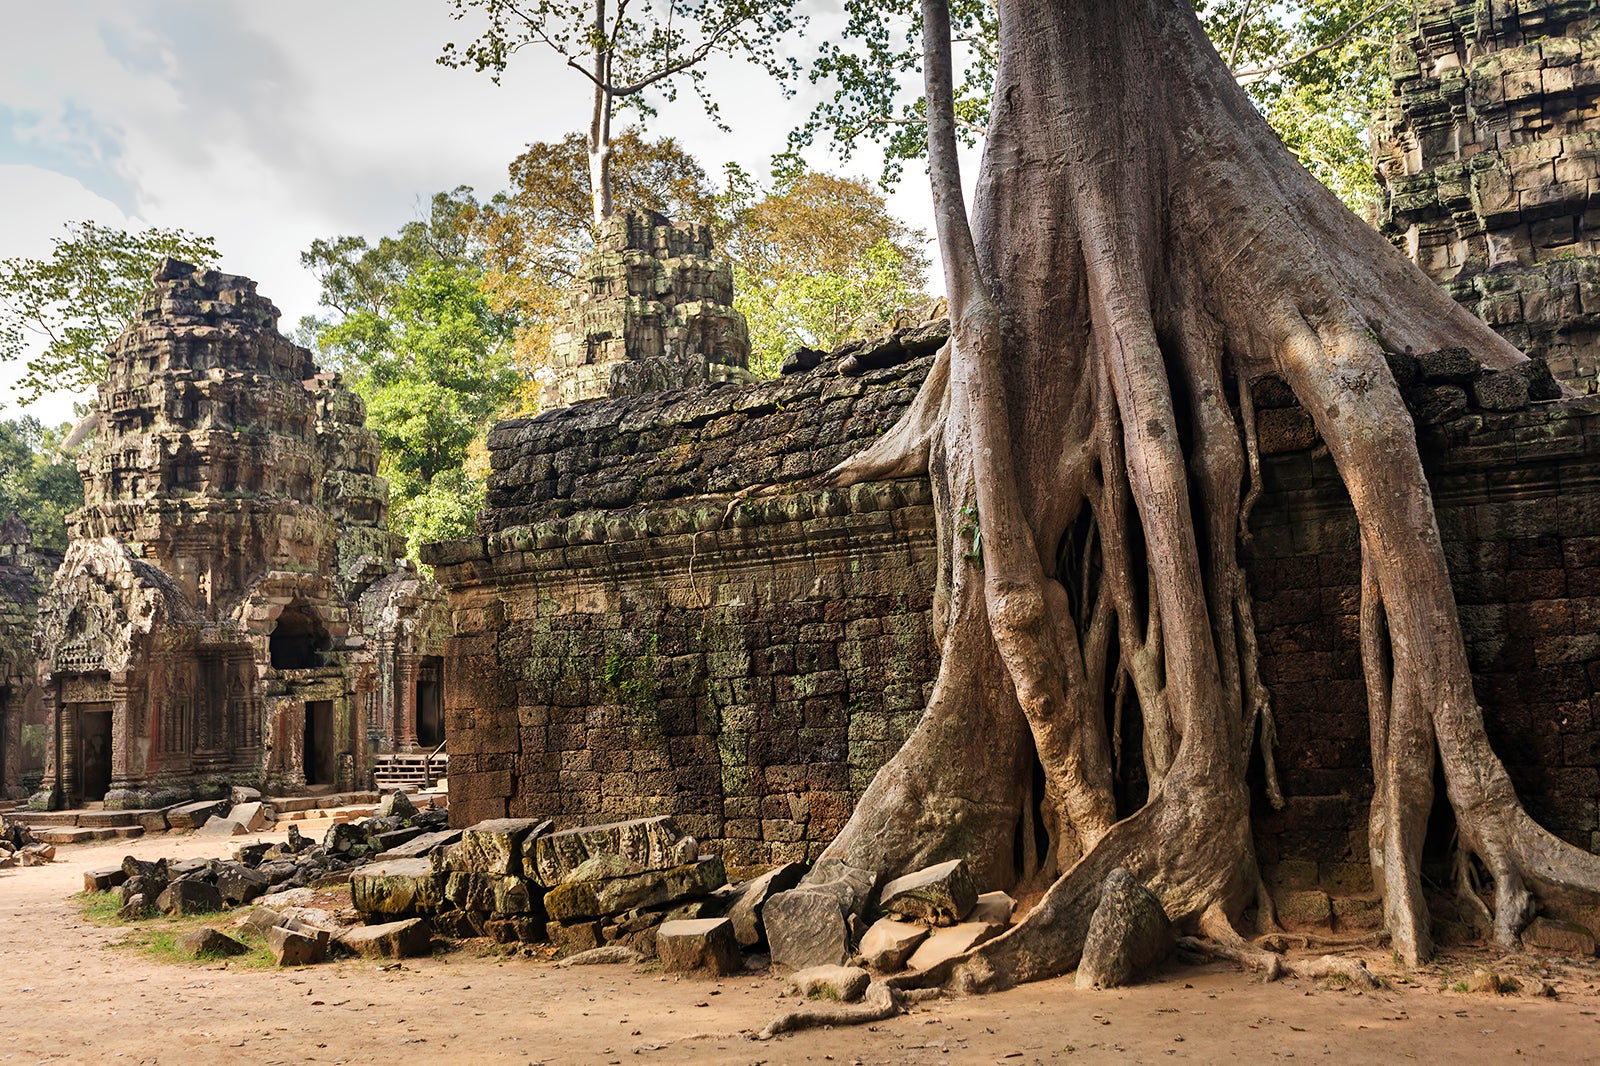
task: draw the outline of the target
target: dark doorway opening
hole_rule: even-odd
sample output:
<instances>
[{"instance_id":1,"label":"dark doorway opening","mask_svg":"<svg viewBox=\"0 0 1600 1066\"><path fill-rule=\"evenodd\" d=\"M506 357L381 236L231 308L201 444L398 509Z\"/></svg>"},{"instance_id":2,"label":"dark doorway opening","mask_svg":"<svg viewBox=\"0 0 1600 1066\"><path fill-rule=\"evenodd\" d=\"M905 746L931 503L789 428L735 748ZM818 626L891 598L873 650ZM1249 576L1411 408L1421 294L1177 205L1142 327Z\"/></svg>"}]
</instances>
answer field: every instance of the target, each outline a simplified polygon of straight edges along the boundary
<instances>
[{"instance_id":1,"label":"dark doorway opening","mask_svg":"<svg viewBox=\"0 0 1600 1066\"><path fill-rule=\"evenodd\" d=\"M305 780L308 785L335 784L336 753L334 749L333 706L332 701L313 701L306 703L304 743L303 751Z\"/></svg>"},{"instance_id":2,"label":"dark doorway opening","mask_svg":"<svg viewBox=\"0 0 1600 1066\"><path fill-rule=\"evenodd\" d=\"M80 743L80 777L84 801L102 801L110 788L112 776L112 715L109 703L82 704L78 720Z\"/></svg>"},{"instance_id":3,"label":"dark doorway opening","mask_svg":"<svg viewBox=\"0 0 1600 1066\"><path fill-rule=\"evenodd\" d=\"M419 746L432 749L444 741L445 735L442 708L442 659L435 657L426 657L421 662L419 669L416 698L416 733Z\"/></svg>"},{"instance_id":4,"label":"dark doorway opening","mask_svg":"<svg viewBox=\"0 0 1600 1066\"><path fill-rule=\"evenodd\" d=\"M312 612L303 605L295 604L284 608L269 639L270 660L273 668L281 670L310 669L323 665L323 655L332 645L325 630Z\"/></svg>"}]
</instances>

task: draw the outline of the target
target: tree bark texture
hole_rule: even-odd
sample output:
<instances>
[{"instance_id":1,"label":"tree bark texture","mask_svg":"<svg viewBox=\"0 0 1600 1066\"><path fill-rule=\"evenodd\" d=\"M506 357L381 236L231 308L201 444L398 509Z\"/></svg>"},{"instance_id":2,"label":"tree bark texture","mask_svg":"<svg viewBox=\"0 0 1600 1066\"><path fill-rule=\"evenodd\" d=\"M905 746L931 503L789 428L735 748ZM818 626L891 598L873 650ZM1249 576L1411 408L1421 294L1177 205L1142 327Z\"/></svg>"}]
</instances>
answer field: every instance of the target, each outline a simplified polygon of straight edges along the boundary
<instances>
[{"instance_id":1,"label":"tree bark texture","mask_svg":"<svg viewBox=\"0 0 1600 1066\"><path fill-rule=\"evenodd\" d=\"M935 489L941 559L935 614L943 667L922 722L897 757L881 771L811 877L825 885L843 865L891 877L946 858L966 857L987 887L1017 886L1034 905L1011 931L917 981L980 989L1061 974L1075 967L1103 878L1120 865L1153 888L1175 922L1240 953L1229 926L1262 890L1252 847L1245 771L1254 744L1270 758L1272 723L1239 547L1259 485L1250 380L1280 374L1313 418L1350 493L1362 532L1362 632L1375 779L1370 855L1396 949L1414 963L1431 951L1419 867L1437 757L1459 825L1461 849L1492 878L1495 939L1512 948L1540 893L1600 891L1600 862L1543 831L1524 812L1483 730L1413 424L1383 353L1464 345L1489 367L1513 366L1524 357L1463 309L1298 165L1237 86L1185 0L999 0L1001 41L993 114L971 215L962 202L951 112L946 0L923 2L931 171L953 336L901 425L833 473L839 483L927 470ZM1137 758L1151 787L1138 810L1119 810L1113 782L1121 765ZM1118 752L1122 715L1137 715L1143 750Z\"/></svg>"}]
</instances>

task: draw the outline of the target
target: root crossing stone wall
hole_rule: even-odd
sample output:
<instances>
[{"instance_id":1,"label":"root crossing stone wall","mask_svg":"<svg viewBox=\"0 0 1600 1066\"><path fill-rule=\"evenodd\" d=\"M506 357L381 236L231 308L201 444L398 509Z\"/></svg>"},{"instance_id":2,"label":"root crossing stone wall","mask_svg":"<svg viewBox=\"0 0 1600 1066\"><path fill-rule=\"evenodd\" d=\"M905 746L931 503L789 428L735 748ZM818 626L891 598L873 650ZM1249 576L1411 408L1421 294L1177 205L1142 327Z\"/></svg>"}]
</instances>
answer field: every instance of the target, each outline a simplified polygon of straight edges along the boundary
<instances>
[{"instance_id":1,"label":"root crossing stone wall","mask_svg":"<svg viewBox=\"0 0 1600 1066\"><path fill-rule=\"evenodd\" d=\"M838 829L874 773L914 726L937 668L929 601L936 577L931 508L923 480L820 490L812 479L890 426L926 371L928 359L882 346L753 388L709 388L579 407L501 426L491 438L495 471L479 538L437 546L432 561L450 599L455 634L449 644L452 818L459 824L505 815L552 817L565 825L666 812L733 864L813 858ZM1600 700L1600 400L1550 401L1554 384L1540 363L1517 372L1483 373L1465 351L1393 357L1418 425L1488 726L1534 816L1574 843L1600 847ZM1258 781L1258 850L1273 887L1366 892L1367 712L1357 644L1357 531L1346 495L1309 419L1278 380L1255 385L1266 492L1255 511L1248 567L1278 727L1277 757L1287 808L1271 811ZM1443 804L1430 837L1442 860L1451 827ZM736 491L777 480L781 493L734 498Z\"/></svg>"}]
</instances>

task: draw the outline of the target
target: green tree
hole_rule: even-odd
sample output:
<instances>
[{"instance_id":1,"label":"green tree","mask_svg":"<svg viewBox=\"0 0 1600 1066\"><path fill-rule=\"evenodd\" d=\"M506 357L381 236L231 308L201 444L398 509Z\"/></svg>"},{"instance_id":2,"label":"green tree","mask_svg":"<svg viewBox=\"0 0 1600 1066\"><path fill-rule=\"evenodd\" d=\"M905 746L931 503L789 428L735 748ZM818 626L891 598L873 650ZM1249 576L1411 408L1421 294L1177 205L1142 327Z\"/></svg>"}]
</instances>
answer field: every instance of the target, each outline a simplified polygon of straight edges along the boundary
<instances>
[{"instance_id":1,"label":"green tree","mask_svg":"<svg viewBox=\"0 0 1600 1066\"><path fill-rule=\"evenodd\" d=\"M14 513L28 525L35 549L57 553L64 552L68 541L65 517L83 505L83 484L74 462L60 454L59 445L72 427L68 423L54 429L46 428L35 418L28 417L0 422L0 522Z\"/></svg>"},{"instance_id":2,"label":"green tree","mask_svg":"<svg viewBox=\"0 0 1600 1066\"><path fill-rule=\"evenodd\" d=\"M717 57L743 56L781 79L792 73L792 65L779 56L775 43L797 25L793 0L619 0L450 0L452 18L462 20L471 12L480 13L489 25L465 47L446 43L438 63L490 72L497 83L511 55L530 45L545 49L587 81L592 91L589 132L586 140L591 216L596 226L613 212L613 118L618 107L631 107L644 117L655 114L647 90L670 102L685 79L700 97L709 116L717 117L717 106L705 89L706 62Z\"/></svg>"},{"instance_id":3,"label":"green tree","mask_svg":"<svg viewBox=\"0 0 1600 1066\"><path fill-rule=\"evenodd\" d=\"M405 538L412 556L426 539L468 535L482 499L482 476L465 471L471 447L512 401L521 383L512 355L515 318L495 311L484 286L481 246L465 235L466 221L476 206L467 190L436 196L428 223L409 223L398 236L370 245L362 238L341 237L315 243L301 258L324 282L324 302L335 314L303 324L330 365L340 370L367 405L367 423L382 447L381 471L391 484L391 526Z\"/></svg>"},{"instance_id":4,"label":"green tree","mask_svg":"<svg viewBox=\"0 0 1600 1066\"><path fill-rule=\"evenodd\" d=\"M152 229L130 232L87 221L67 224L65 236L54 238L54 249L47 260L18 257L0 260L0 360L26 359L26 371L18 385L20 401L26 405L48 391L86 391L104 379L106 366L104 350L134 317L142 297L151 288L151 275L161 258L170 257L201 266L212 266L218 257L213 240L178 229Z\"/></svg>"},{"instance_id":5,"label":"green tree","mask_svg":"<svg viewBox=\"0 0 1600 1066\"><path fill-rule=\"evenodd\" d=\"M890 214L883 194L863 180L803 170L788 172L771 191L758 197L755 188L736 168L731 168L720 221L721 244L734 263L735 305L744 315L751 331L753 371L770 377L788 354L801 345L827 350L848 339L888 329L897 313L925 300L927 258L923 250L924 235Z\"/></svg>"}]
</instances>

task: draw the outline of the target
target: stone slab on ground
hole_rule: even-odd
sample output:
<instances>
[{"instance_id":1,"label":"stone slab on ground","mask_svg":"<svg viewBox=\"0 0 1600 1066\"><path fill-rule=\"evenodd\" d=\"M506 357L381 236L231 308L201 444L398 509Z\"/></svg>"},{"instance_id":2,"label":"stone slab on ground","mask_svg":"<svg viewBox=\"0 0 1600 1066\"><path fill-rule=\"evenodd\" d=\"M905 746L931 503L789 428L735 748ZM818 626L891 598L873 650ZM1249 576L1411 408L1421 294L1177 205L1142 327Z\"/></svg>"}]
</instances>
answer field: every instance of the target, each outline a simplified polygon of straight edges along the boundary
<instances>
[{"instance_id":1,"label":"stone slab on ground","mask_svg":"<svg viewBox=\"0 0 1600 1066\"><path fill-rule=\"evenodd\" d=\"M76 824L80 827L91 828L113 828L137 824L140 811L128 810L87 810L79 813Z\"/></svg>"},{"instance_id":2,"label":"stone slab on ground","mask_svg":"<svg viewBox=\"0 0 1600 1066\"><path fill-rule=\"evenodd\" d=\"M845 961L849 947L849 930L837 898L832 893L803 886L773 896L764 904L763 917L772 965L779 969L800 970L819 965L840 965Z\"/></svg>"},{"instance_id":3,"label":"stone slab on ground","mask_svg":"<svg viewBox=\"0 0 1600 1066\"><path fill-rule=\"evenodd\" d=\"M232 956L243 954L249 951L246 945L210 926L206 926L179 936L175 943L179 952L189 958Z\"/></svg>"},{"instance_id":4,"label":"stone slab on ground","mask_svg":"<svg viewBox=\"0 0 1600 1066\"><path fill-rule=\"evenodd\" d=\"M410 917L436 909L443 901L444 875L436 873L430 859L411 859L387 860L362 866L352 872L350 882L353 905L364 915L383 915L397 918Z\"/></svg>"},{"instance_id":5,"label":"stone slab on ground","mask_svg":"<svg viewBox=\"0 0 1600 1066\"><path fill-rule=\"evenodd\" d=\"M938 926L951 926L965 918L976 903L978 894L969 869L964 860L956 858L889 881L882 889L880 905L887 912Z\"/></svg>"},{"instance_id":6,"label":"stone slab on ground","mask_svg":"<svg viewBox=\"0 0 1600 1066\"><path fill-rule=\"evenodd\" d=\"M1005 931L1006 925L981 922L964 922L952 926L933 929L928 937L907 960L906 967L913 970L927 970L949 959L967 952Z\"/></svg>"},{"instance_id":7,"label":"stone slab on ground","mask_svg":"<svg viewBox=\"0 0 1600 1066\"><path fill-rule=\"evenodd\" d=\"M727 906L726 916L732 921L738 941L745 948L756 947L765 942L765 931L761 919L762 910L769 899L778 893L794 888L808 869L803 863L785 863L734 888L730 895L731 903Z\"/></svg>"},{"instance_id":8,"label":"stone slab on ground","mask_svg":"<svg viewBox=\"0 0 1600 1066\"><path fill-rule=\"evenodd\" d=\"M485 820L465 829L452 856L451 869L463 872L502 876L522 876L524 871L523 853L526 840L548 831L550 820L512 818Z\"/></svg>"},{"instance_id":9,"label":"stone slab on ground","mask_svg":"<svg viewBox=\"0 0 1600 1066\"><path fill-rule=\"evenodd\" d=\"M423 858L437 850L457 843L463 835L463 830L455 829L421 834L406 842L385 851L378 856L381 860Z\"/></svg>"},{"instance_id":10,"label":"stone slab on ground","mask_svg":"<svg viewBox=\"0 0 1600 1066\"><path fill-rule=\"evenodd\" d=\"M845 1002L854 1002L863 996L870 982L870 974L864 968L849 966L818 966L795 972L788 979L789 986L798 994L808 998L830 999Z\"/></svg>"},{"instance_id":11,"label":"stone slab on ground","mask_svg":"<svg viewBox=\"0 0 1600 1066\"><path fill-rule=\"evenodd\" d=\"M562 920L607 916L636 908L657 906L675 901L704 897L727 882L720 856L707 856L691 864L603 881L585 881L563 884L549 890L544 897L545 908L551 918Z\"/></svg>"},{"instance_id":12,"label":"stone slab on ground","mask_svg":"<svg viewBox=\"0 0 1600 1066\"><path fill-rule=\"evenodd\" d=\"M61 845L89 843L99 839L97 828L71 827L45 827L33 829L33 833L37 841L53 845Z\"/></svg>"},{"instance_id":13,"label":"stone slab on ground","mask_svg":"<svg viewBox=\"0 0 1600 1066\"><path fill-rule=\"evenodd\" d=\"M334 938L339 944L358 955L376 958L402 958L426 956L430 953L432 936L427 924L420 919L413 918L396 922L353 927L341 930Z\"/></svg>"},{"instance_id":14,"label":"stone slab on ground","mask_svg":"<svg viewBox=\"0 0 1600 1066\"><path fill-rule=\"evenodd\" d=\"M243 825L247 831L252 833L266 831L271 825L273 820L268 809L259 801L236 803L228 812L225 817Z\"/></svg>"},{"instance_id":15,"label":"stone slab on ground","mask_svg":"<svg viewBox=\"0 0 1600 1066\"><path fill-rule=\"evenodd\" d=\"M121 866L85 871L84 876L84 892L97 892L108 891L119 886L128 880L128 874Z\"/></svg>"},{"instance_id":16,"label":"stone slab on ground","mask_svg":"<svg viewBox=\"0 0 1600 1066\"><path fill-rule=\"evenodd\" d=\"M222 800L208 800L183 804L167 809L165 815L171 829L196 829L202 827L211 818L220 814L226 805Z\"/></svg>"},{"instance_id":17,"label":"stone slab on ground","mask_svg":"<svg viewBox=\"0 0 1600 1066\"><path fill-rule=\"evenodd\" d=\"M1125 985L1163 959L1172 950L1174 939L1171 925L1158 898L1126 869L1111 870L1103 882L1100 900L1091 917L1075 980L1079 989L1119 987Z\"/></svg>"},{"instance_id":18,"label":"stone slab on ground","mask_svg":"<svg viewBox=\"0 0 1600 1066\"><path fill-rule=\"evenodd\" d=\"M145 831L150 833L167 831L170 827L166 812L161 810L141 812L138 820L139 824Z\"/></svg>"},{"instance_id":19,"label":"stone slab on ground","mask_svg":"<svg viewBox=\"0 0 1600 1066\"><path fill-rule=\"evenodd\" d=\"M702 971L717 975L725 975L737 972L742 968L742 958L732 924L727 918L667 921L656 929L655 946L664 971L684 973Z\"/></svg>"},{"instance_id":20,"label":"stone slab on ground","mask_svg":"<svg viewBox=\"0 0 1600 1066\"><path fill-rule=\"evenodd\" d=\"M900 971L914 952L929 936L929 928L918 923L899 921L886 917L879 920L870 927L860 942L859 953L870 968L880 973L888 974Z\"/></svg>"},{"instance_id":21,"label":"stone slab on ground","mask_svg":"<svg viewBox=\"0 0 1600 1066\"><path fill-rule=\"evenodd\" d=\"M268 948L278 966L283 967L317 964L326 958L326 946L314 935L289 929L281 925L267 929L266 940Z\"/></svg>"},{"instance_id":22,"label":"stone slab on ground","mask_svg":"<svg viewBox=\"0 0 1600 1066\"><path fill-rule=\"evenodd\" d=\"M217 888L203 881L175 881L168 885L155 900L155 905L163 912L177 917L214 912L223 910L223 900Z\"/></svg>"},{"instance_id":23,"label":"stone slab on ground","mask_svg":"<svg viewBox=\"0 0 1600 1066\"><path fill-rule=\"evenodd\" d=\"M227 838L238 836L248 835L249 831L244 824L229 817L220 817L210 819L200 828L196 831L198 835Z\"/></svg>"},{"instance_id":24,"label":"stone slab on ground","mask_svg":"<svg viewBox=\"0 0 1600 1066\"><path fill-rule=\"evenodd\" d=\"M636 863L640 871L661 870L684 864L679 842L685 837L671 816L660 816L576 828L542 835L533 842L532 854L533 860L528 875L545 887L557 887L583 864L596 856L616 856Z\"/></svg>"},{"instance_id":25,"label":"stone slab on ground","mask_svg":"<svg viewBox=\"0 0 1600 1066\"><path fill-rule=\"evenodd\" d=\"M1003 924L1010 924L1017 902L1006 892L997 890L979 895L973 909L965 920Z\"/></svg>"}]
</instances>

